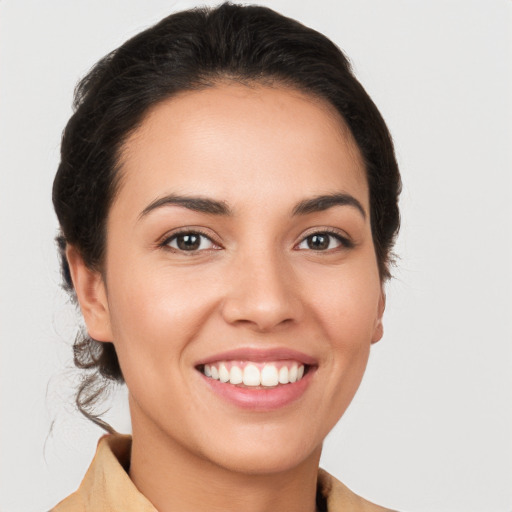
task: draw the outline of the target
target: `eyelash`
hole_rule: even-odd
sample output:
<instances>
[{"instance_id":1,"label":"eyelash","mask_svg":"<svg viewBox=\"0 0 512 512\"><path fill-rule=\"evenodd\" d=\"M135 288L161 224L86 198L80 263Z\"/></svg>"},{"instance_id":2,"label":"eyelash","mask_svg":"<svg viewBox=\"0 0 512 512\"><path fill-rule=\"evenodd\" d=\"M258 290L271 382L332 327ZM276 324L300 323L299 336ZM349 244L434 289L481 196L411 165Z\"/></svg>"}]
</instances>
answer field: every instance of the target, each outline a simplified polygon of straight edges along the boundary
<instances>
[{"instance_id":1,"label":"eyelash","mask_svg":"<svg viewBox=\"0 0 512 512\"><path fill-rule=\"evenodd\" d=\"M195 254L202 251L209 250L217 250L223 248L211 238L212 237L198 229L183 229L183 230L176 232L169 236L166 236L158 245L163 248L175 252L184 253ZM178 247L171 247L170 244L179 237L187 235L197 236L201 238L209 241L214 247L206 249L185 250Z\"/></svg>"},{"instance_id":2,"label":"eyelash","mask_svg":"<svg viewBox=\"0 0 512 512\"><path fill-rule=\"evenodd\" d=\"M347 237L343 236L337 231L332 230L328 229L324 229L316 231L310 233L301 239L301 241L295 246L297 247L304 243L310 238L316 236L327 236L336 240L341 246L329 249L319 249L317 250L309 248L307 249L318 253L323 252L330 252L340 248L345 249L351 249L356 245ZM302 248L297 250L303 250Z\"/></svg>"},{"instance_id":3,"label":"eyelash","mask_svg":"<svg viewBox=\"0 0 512 512\"><path fill-rule=\"evenodd\" d=\"M166 236L158 245L163 248L174 252L196 254L199 252L207 250L218 250L222 248L219 244L214 241L209 235L197 229L183 229L183 230L176 232L169 236ZM323 252L330 252L340 248L349 249L353 248L355 244L348 238L341 235L336 231L325 229L315 231L302 238L300 242L293 247L299 250L311 250L318 253ZM188 250L177 247L172 247L169 245L179 237L184 235L195 236L208 240L214 247L206 249L196 249ZM299 246L304 243L313 236L327 236L336 240L340 245L340 247L321 249L313 249L308 247L308 249L299 249Z\"/></svg>"}]
</instances>

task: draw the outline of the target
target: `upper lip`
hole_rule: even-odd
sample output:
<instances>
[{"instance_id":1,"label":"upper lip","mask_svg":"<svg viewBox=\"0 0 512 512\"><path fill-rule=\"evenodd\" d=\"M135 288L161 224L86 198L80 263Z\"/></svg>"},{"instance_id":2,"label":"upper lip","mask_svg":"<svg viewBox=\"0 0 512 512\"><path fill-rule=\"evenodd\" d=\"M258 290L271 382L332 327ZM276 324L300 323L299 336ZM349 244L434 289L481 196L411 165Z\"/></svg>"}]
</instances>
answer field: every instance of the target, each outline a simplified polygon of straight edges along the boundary
<instances>
[{"instance_id":1,"label":"upper lip","mask_svg":"<svg viewBox=\"0 0 512 512\"><path fill-rule=\"evenodd\" d=\"M283 347L267 349L259 349L249 347L245 348L239 348L219 353L202 359L195 364L198 366L214 363L220 361L227 361L232 360L245 361L260 362L286 360L294 360L306 365L317 365L317 360L313 357L299 351Z\"/></svg>"}]
</instances>

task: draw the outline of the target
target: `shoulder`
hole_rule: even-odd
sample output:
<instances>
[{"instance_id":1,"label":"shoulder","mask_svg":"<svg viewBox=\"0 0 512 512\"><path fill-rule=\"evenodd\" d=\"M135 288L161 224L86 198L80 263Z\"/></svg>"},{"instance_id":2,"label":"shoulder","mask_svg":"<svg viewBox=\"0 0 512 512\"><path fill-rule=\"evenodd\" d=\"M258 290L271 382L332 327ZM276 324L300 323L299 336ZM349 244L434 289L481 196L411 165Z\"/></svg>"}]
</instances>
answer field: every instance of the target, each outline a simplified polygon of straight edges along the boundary
<instances>
[{"instance_id":1,"label":"shoulder","mask_svg":"<svg viewBox=\"0 0 512 512\"><path fill-rule=\"evenodd\" d=\"M342 512L346 511L357 512L397 512L375 504L359 496L352 491L341 482L325 471L320 468L318 476L318 484L319 490L326 500L327 506L327 512Z\"/></svg>"},{"instance_id":2,"label":"shoulder","mask_svg":"<svg viewBox=\"0 0 512 512\"><path fill-rule=\"evenodd\" d=\"M129 465L131 448L131 437L118 434L105 436L100 439L95 456L78 490L56 505L50 512L97 512L101 511L120 512L157 512L151 504L136 488L127 474L127 469Z\"/></svg>"},{"instance_id":3,"label":"shoulder","mask_svg":"<svg viewBox=\"0 0 512 512\"><path fill-rule=\"evenodd\" d=\"M53 508L48 512L85 512L85 505L82 500L78 491L75 492L60 502Z\"/></svg>"}]
</instances>

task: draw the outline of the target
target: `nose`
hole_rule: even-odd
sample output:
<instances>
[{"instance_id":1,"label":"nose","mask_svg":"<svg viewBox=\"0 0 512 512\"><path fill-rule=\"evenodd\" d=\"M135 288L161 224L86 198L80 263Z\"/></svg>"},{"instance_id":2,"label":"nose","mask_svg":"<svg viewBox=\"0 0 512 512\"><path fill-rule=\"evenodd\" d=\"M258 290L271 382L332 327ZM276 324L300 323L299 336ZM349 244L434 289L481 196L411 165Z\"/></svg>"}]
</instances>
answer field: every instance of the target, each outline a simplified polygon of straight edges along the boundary
<instances>
[{"instance_id":1,"label":"nose","mask_svg":"<svg viewBox=\"0 0 512 512\"><path fill-rule=\"evenodd\" d=\"M268 332L299 322L303 312L303 305L301 300L297 281L294 277L293 270L283 257L277 256L254 254L243 256L232 262L229 275L228 289L222 305L222 314L225 321L231 324L244 325L256 331L263 332Z\"/></svg>"}]
</instances>

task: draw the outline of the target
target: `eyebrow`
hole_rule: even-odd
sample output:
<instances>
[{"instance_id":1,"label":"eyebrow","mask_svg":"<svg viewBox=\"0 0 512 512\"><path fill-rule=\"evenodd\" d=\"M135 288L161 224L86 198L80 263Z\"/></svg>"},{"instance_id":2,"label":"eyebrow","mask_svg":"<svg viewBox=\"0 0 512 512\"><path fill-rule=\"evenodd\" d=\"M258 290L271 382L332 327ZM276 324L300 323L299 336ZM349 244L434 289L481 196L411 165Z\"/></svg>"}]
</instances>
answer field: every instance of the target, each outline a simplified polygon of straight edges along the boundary
<instances>
[{"instance_id":1,"label":"eyebrow","mask_svg":"<svg viewBox=\"0 0 512 512\"><path fill-rule=\"evenodd\" d=\"M360 212L364 219L366 219L366 213L361 203L356 198L349 194L343 193L334 193L336 194L321 195L302 201L297 204L293 210L293 215L305 215L326 210L336 206L349 206L355 208Z\"/></svg>"},{"instance_id":2,"label":"eyebrow","mask_svg":"<svg viewBox=\"0 0 512 512\"><path fill-rule=\"evenodd\" d=\"M232 214L231 210L225 202L202 197L186 196L171 194L157 199L151 203L143 210L139 216L139 220L155 209L165 206L180 206L198 212L216 215L222 215L227 216Z\"/></svg>"},{"instance_id":3,"label":"eyebrow","mask_svg":"<svg viewBox=\"0 0 512 512\"><path fill-rule=\"evenodd\" d=\"M166 206L180 206L198 212L215 215L229 216L233 214L226 202L203 197L189 196L172 194L159 198L150 203L139 215L139 219L144 217L156 209ZM292 215L305 215L326 210L336 206L350 206L358 210L364 219L366 219L366 213L362 205L356 198L349 194L343 193L334 193L336 194L321 195L299 202L292 211Z\"/></svg>"}]
</instances>

